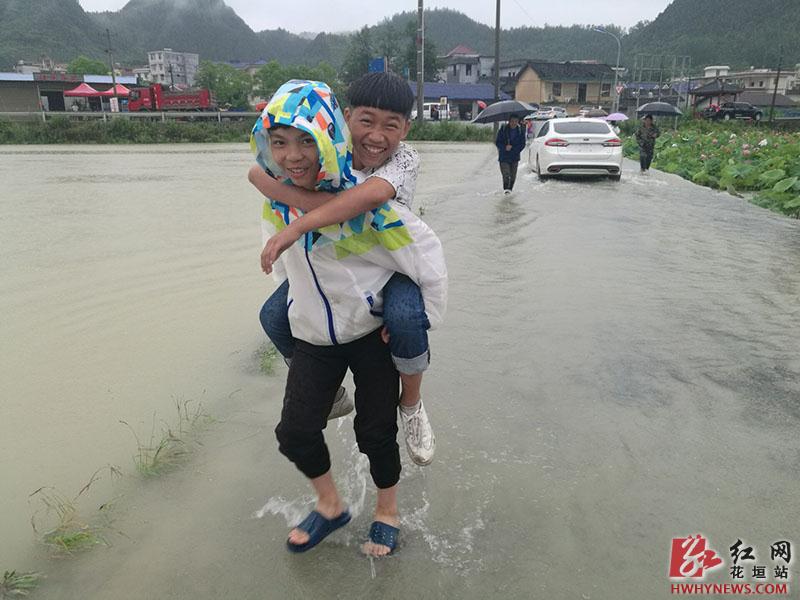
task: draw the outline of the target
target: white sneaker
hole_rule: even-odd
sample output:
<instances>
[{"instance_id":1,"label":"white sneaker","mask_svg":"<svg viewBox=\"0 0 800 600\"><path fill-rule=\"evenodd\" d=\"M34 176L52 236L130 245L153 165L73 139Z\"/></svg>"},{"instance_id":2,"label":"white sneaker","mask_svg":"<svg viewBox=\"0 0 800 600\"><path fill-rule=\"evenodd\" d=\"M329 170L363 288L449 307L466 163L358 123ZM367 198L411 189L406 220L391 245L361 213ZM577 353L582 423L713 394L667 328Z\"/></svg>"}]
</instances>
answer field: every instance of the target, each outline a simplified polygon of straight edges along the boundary
<instances>
[{"instance_id":1,"label":"white sneaker","mask_svg":"<svg viewBox=\"0 0 800 600\"><path fill-rule=\"evenodd\" d=\"M342 417L350 413L354 410L354 404L347 391L344 387L340 387L337 393L331 410L328 416L328 420L330 420Z\"/></svg>"},{"instance_id":2,"label":"white sneaker","mask_svg":"<svg viewBox=\"0 0 800 600\"><path fill-rule=\"evenodd\" d=\"M399 409L404 432L407 451L412 461L416 464L422 466L429 465L432 461L435 450L435 438L428 417L421 400L419 406L415 413L408 415L402 409Z\"/></svg>"}]
</instances>

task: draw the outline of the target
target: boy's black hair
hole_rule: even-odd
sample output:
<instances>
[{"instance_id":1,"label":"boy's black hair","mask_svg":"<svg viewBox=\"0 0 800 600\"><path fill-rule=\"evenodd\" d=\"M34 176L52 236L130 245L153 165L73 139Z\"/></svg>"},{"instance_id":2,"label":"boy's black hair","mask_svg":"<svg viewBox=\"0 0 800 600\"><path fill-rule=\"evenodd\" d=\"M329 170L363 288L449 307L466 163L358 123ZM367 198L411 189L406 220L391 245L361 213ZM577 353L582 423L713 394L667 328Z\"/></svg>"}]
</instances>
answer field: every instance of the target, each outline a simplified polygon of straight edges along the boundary
<instances>
[{"instance_id":1,"label":"boy's black hair","mask_svg":"<svg viewBox=\"0 0 800 600\"><path fill-rule=\"evenodd\" d=\"M386 110L401 114L406 118L410 118L411 112L414 105L414 96L407 81L396 74L385 72L374 72L365 75L356 80L350 85L347 95L351 108L368 107Z\"/></svg>"}]
</instances>

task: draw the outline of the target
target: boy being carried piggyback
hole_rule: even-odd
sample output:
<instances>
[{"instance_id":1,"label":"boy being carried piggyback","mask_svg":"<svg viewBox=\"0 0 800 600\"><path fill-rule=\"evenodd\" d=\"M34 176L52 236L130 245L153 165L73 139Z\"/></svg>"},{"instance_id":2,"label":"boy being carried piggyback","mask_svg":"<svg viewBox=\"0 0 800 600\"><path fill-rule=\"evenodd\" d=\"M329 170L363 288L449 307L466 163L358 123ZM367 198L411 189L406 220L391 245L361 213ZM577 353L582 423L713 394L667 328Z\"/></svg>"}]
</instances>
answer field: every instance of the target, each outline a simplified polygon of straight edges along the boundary
<instances>
[{"instance_id":1,"label":"boy being carried piggyback","mask_svg":"<svg viewBox=\"0 0 800 600\"><path fill-rule=\"evenodd\" d=\"M267 197L307 213L269 239L262 254L262 267L268 274L280 254L308 232L340 224L387 203L395 209L411 210L419 165L418 153L402 141L408 133L414 98L406 81L392 73L370 73L355 81L348 90L350 106L343 111L352 139L352 167L359 184L337 195L284 185L256 165L250 171L250 181ZM383 302L384 337L388 339L393 359L401 377L400 411L407 451L417 465L427 465L432 461L435 449L435 437L421 399L421 381L430 359L427 331L430 327L419 286L406 275L398 272L392 276L382 290L370 290L374 293L382 292ZM284 282L266 302L261 313L262 326L276 347L289 362L294 353L294 343L287 313L290 292L288 282ZM340 388L330 418L341 416L353 409L344 387ZM256 136L256 141L265 146L265 138Z\"/></svg>"},{"instance_id":2,"label":"boy being carried piggyback","mask_svg":"<svg viewBox=\"0 0 800 600\"><path fill-rule=\"evenodd\" d=\"M261 167L251 170L250 179L266 196L264 222L271 237L262 254L262 267L286 278L283 314L287 314L294 341L280 350L291 359L281 419L276 431L280 449L309 479L317 495L316 508L290 533L286 546L293 552L305 552L351 519L336 489L323 430L347 369L352 371L355 384L355 430L358 447L369 458L371 475L378 490L374 519L363 551L379 557L395 549L399 523L397 488L401 466L396 438L399 389L398 372L385 340L382 299L388 284L398 273L406 276L424 301L424 326L439 324L445 311L447 282L442 248L436 235L404 205L395 202L347 217L358 195L345 202L347 192L376 186L369 181L344 192L356 182L347 126L336 99L324 83L291 80L276 92L253 131L263 166L289 180L281 182L271 178ZM373 106L362 115L361 126L369 131L358 139L375 162L358 162L361 168L378 167L400 149L385 138L394 127L380 113L397 111ZM320 199L325 204L303 216L296 204ZM390 343L399 335L387 322ZM405 185L397 183L391 193L398 196ZM323 224L336 211L335 225ZM393 98L380 96L375 103L392 102ZM310 190L322 190L321 198ZM349 111L351 122L357 112Z\"/></svg>"}]
</instances>

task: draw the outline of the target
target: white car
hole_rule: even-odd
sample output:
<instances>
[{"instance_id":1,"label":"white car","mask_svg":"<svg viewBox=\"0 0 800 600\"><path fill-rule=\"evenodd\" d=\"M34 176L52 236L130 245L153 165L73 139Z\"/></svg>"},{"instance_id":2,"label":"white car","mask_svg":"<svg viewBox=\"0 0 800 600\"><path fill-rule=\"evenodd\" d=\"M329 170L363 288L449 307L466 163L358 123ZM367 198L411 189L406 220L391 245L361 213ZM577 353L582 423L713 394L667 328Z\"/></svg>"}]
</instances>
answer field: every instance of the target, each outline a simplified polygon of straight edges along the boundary
<instances>
[{"instance_id":1,"label":"white car","mask_svg":"<svg viewBox=\"0 0 800 600\"><path fill-rule=\"evenodd\" d=\"M582 118L556 118L545 122L528 148L528 163L541 179L556 175L603 175L615 180L620 180L623 159L622 142L608 123L602 119Z\"/></svg>"},{"instance_id":2,"label":"white car","mask_svg":"<svg viewBox=\"0 0 800 600\"><path fill-rule=\"evenodd\" d=\"M533 113L527 117L536 120L548 120L554 118L566 117L567 115L566 108L554 106L552 107L542 107L535 113Z\"/></svg>"}]
</instances>

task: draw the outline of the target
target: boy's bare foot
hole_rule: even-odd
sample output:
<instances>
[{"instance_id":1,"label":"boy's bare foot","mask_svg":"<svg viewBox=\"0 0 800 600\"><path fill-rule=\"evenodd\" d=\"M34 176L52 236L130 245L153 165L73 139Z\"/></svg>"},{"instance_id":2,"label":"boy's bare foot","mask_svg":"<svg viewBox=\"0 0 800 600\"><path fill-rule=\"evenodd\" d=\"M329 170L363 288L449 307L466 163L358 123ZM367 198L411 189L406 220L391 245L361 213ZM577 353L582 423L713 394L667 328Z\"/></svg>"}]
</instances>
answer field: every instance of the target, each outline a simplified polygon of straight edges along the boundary
<instances>
[{"instance_id":1,"label":"boy's bare foot","mask_svg":"<svg viewBox=\"0 0 800 600\"><path fill-rule=\"evenodd\" d=\"M327 519L332 519L337 517L343 513L346 508L339 498L336 502L330 503L325 503L318 500L315 510ZM295 528L289 533L288 540L291 544L298 545L302 545L309 541L310 537L308 532Z\"/></svg>"},{"instance_id":2,"label":"boy's bare foot","mask_svg":"<svg viewBox=\"0 0 800 600\"><path fill-rule=\"evenodd\" d=\"M366 556L380 557L385 556L391 553L394 548L371 541L367 541L362 546L362 551ZM391 526L398 529L400 524L399 515L395 513L383 513L376 510L374 520Z\"/></svg>"}]
</instances>

